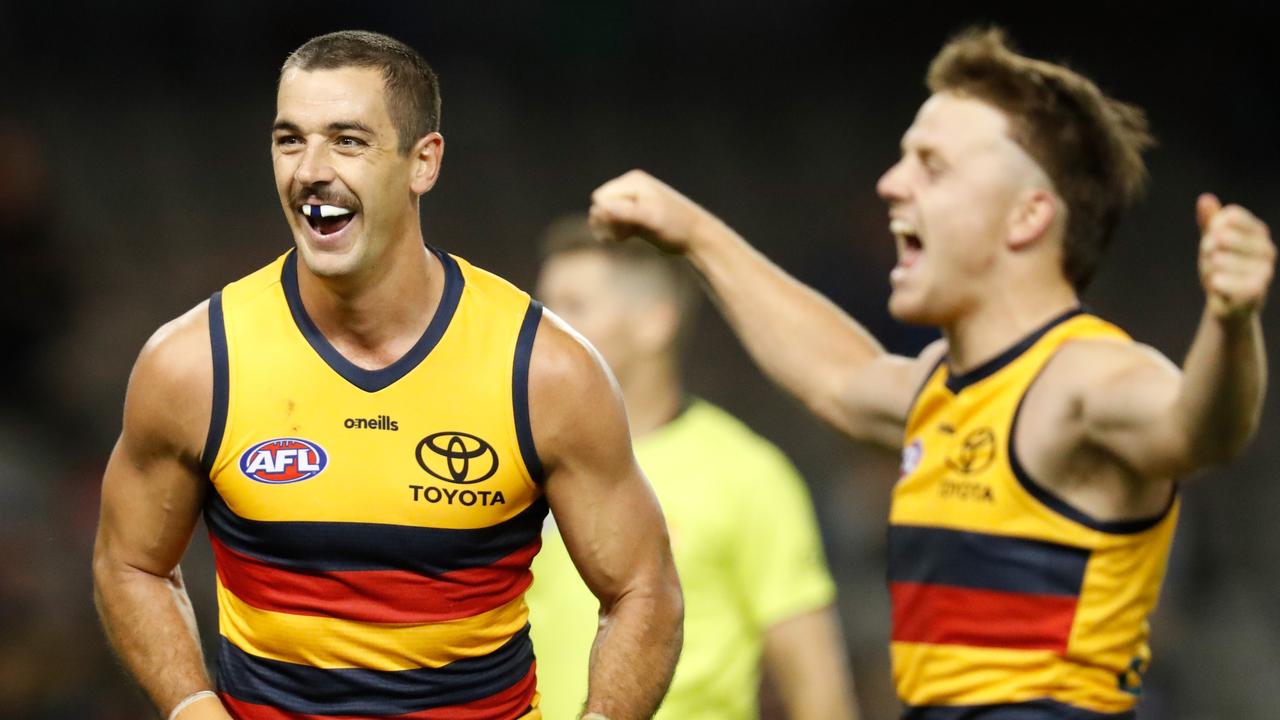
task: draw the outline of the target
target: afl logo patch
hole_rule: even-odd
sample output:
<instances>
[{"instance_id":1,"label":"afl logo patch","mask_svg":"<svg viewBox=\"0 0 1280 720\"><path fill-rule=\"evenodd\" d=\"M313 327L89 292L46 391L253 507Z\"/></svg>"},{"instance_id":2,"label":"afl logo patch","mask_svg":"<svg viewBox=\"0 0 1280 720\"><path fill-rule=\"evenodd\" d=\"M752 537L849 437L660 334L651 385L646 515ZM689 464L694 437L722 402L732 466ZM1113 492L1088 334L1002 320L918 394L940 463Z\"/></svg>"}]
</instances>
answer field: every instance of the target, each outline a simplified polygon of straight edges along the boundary
<instances>
[{"instance_id":1,"label":"afl logo patch","mask_svg":"<svg viewBox=\"0 0 1280 720\"><path fill-rule=\"evenodd\" d=\"M240 469L245 476L258 482L269 484L288 484L312 478L322 472L327 465L327 454L318 444L298 438L279 438L260 443L245 451L240 459Z\"/></svg>"},{"instance_id":2,"label":"afl logo patch","mask_svg":"<svg viewBox=\"0 0 1280 720\"><path fill-rule=\"evenodd\" d=\"M900 478L911 474L919 465L923 457L924 448L921 438L916 438L908 445L903 450L900 468Z\"/></svg>"},{"instance_id":3,"label":"afl logo patch","mask_svg":"<svg viewBox=\"0 0 1280 720\"><path fill-rule=\"evenodd\" d=\"M457 484L472 484L481 482L493 476L498 468L497 452L486 441L472 434L461 432L439 432L426 437L419 442L416 451L417 461L424 471L440 480Z\"/></svg>"}]
</instances>

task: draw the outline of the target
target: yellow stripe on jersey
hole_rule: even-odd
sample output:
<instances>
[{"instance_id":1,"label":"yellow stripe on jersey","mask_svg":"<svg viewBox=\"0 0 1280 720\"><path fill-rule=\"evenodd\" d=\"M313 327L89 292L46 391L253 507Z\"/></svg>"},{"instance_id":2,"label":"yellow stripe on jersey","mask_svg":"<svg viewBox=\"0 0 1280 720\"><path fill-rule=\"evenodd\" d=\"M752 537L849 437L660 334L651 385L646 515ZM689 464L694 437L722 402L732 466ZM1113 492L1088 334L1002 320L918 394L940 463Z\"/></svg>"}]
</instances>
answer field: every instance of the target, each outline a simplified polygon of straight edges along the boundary
<instances>
[{"instance_id":1,"label":"yellow stripe on jersey","mask_svg":"<svg viewBox=\"0 0 1280 720\"><path fill-rule=\"evenodd\" d=\"M221 611L220 632L238 648L255 656L326 669L353 668L388 671L441 667L458 660L486 655L498 649L526 624L529 612L521 596L491 611L454 621L424 624L369 623L307 615L280 613L260 610L243 602L217 582L217 595Z\"/></svg>"},{"instance_id":2,"label":"yellow stripe on jersey","mask_svg":"<svg viewBox=\"0 0 1280 720\"><path fill-rule=\"evenodd\" d=\"M913 708L1039 702L1103 713L1124 712L1134 707L1149 654L1146 619L1155 606L1178 514L1176 495L1166 512L1151 518L1113 523L1097 521L1066 503L1027 474L1011 445L1022 400L1045 366L1064 343L1081 340L1130 342L1120 328L1075 310L1051 322L1002 355L967 374L953 377L944 361L930 375L911 408L905 433L902 475L894 489L890 515L889 576L893 610L892 655L896 685L902 702Z\"/></svg>"}]
</instances>

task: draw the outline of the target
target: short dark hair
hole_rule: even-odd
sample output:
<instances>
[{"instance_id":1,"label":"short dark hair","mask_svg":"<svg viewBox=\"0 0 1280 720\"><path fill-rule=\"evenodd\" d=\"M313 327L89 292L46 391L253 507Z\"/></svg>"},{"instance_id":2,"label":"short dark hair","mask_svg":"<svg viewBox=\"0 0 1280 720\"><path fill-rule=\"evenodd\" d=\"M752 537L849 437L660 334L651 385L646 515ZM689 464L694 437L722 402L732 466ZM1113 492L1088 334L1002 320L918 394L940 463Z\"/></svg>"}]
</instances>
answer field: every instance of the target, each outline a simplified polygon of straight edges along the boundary
<instances>
[{"instance_id":1,"label":"short dark hair","mask_svg":"<svg viewBox=\"0 0 1280 720\"><path fill-rule=\"evenodd\" d=\"M601 241L596 239L585 215L574 214L560 217L549 225L543 233L541 251L544 262L560 256L585 252L599 253L620 269L644 274L656 278L665 285L666 296L675 306L678 316L676 343L677 349L683 349L691 335L701 294L696 276L682 257L659 249L639 238L634 237L619 241Z\"/></svg>"},{"instance_id":2,"label":"short dark hair","mask_svg":"<svg viewBox=\"0 0 1280 720\"><path fill-rule=\"evenodd\" d=\"M926 81L931 92L951 92L988 102L1009 117L1011 137L1043 168L1068 207L1064 238L1064 274L1078 292L1089 284L1124 210L1141 196L1148 174L1141 153L1154 144L1144 112L1140 108L1105 96L1091 80L1063 66L1018 55L1008 46L1003 30L970 28L946 44L931 63Z\"/></svg>"},{"instance_id":3,"label":"short dark hair","mask_svg":"<svg viewBox=\"0 0 1280 720\"><path fill-rule=\"evenodd\" d=\"M303 44L289 56L282 67L281 74L292 68L308 71L352 67L376 68L382 71L388 113L397 131L399 152L403 155L408 153L419 139L428 134L440 130L441 102L438 77L420 54L409 46L388 36L368 31L346 30L315 37Z\"/></svg>"}]
</instances>

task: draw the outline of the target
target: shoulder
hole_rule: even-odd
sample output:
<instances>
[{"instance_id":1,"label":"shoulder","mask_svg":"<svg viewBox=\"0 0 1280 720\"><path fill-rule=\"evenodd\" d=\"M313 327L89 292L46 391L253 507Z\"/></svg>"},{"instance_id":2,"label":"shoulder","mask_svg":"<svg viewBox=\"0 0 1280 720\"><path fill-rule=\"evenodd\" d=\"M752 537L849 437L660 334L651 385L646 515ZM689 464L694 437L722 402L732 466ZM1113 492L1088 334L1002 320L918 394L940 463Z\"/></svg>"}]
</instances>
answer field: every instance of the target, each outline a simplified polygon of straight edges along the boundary
<instances>
[{"instance_id":1,"label":"shoulder","mask_svg":"<svg viewBox=\"0 0 1280 720\"><path fill-rule=\"evenodd\" d=\"M739 418L715 404L699 398L693 401L686 412L685 425L685 434L697 437L700 446L713 447L727 460L731 459L736 467L751 468L763 463L773 469L782 464L791 465L783 451L767 438L756 431Z\"/></svg>"},{"instance_id":2,"label":"shoulder","mask_svg":"<svg viewBox=\"0 0 1280 720\"><path fill-rule=\"evenodd\" d=\"M531 351L528 375L529 410L539 454L554 464L557 455L567 448L580 448L594 444L609 445L620 435L628 452L630 448L626 416L616 382L599 353L579 334L552 312L543 310Z\"/></svg>"},{"instance_id":3,"label":"shoulder","mask_svg":"<svg viewBox=\"0 0 1280 720\"><path fill-rule=\"evenodd\" d=\"M1152 374L1176 379L1180 374L1178 367L1160 352L1150 346L1118 337L1076 339L1067 341L1057 350L1044 371L1044 375L1053 382L1085 390L1098 386L1100 381L1111 379L1122 381L1127 377Z\"/></svg>"},{"instance_id":4,"label":"shoulder","mask_svg":"<svg viewBox=\"0 0 1280 720\"><path fill-rule=\"evenodd\" d=\"M209 326L210 308L207 299L182 315L166 323L154 332L139 354L130 377L125 409L125 430L147 442L171 446L185 454L200 454L212 404L213 364Z\"/></svg>"}]
</instances>

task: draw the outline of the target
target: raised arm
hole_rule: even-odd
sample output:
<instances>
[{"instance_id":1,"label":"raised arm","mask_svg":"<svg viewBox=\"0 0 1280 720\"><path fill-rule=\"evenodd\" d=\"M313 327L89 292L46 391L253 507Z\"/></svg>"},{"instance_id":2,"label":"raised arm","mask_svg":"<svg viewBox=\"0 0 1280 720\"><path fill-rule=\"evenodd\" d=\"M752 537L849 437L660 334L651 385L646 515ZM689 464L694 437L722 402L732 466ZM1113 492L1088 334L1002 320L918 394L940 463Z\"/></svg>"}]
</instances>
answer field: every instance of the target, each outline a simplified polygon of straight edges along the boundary
<instances>
[{"instance_id":1,"label":"raised arm","mask_svg":"<svg viewBox=\"0 0 1280 720\"><path fill-rule=\"evenodd\" d=\"M1206 306L1181 372L1150 352L1118 355L1106 362L1112 369L1105 382L1095 383L1083 400L1085 427L1090 439L1118 455L1145 477L1179 477L1204 466L1226 462L1239 453L1257 430L1266 386L1266 363L1260 315L1273 273L1276 253L1267 226L1239 205L1223 208L1215 196L1205 195L1198 200L1197 214L1202 234L1199 258L1200 277L1206 293Z\"/></svg>"},{"instance_id":2,"label":"raised arm","mask_svg":"<svg viewBox=\"0 0 1280 720\"><path fill-rule=\"evenodd\" d=\"M888 354L866 330L826 298L781 270L719 219L667 185L637 169L608 182L594 192L590 218L600 234L610 239L638 235L668 250L685 254L707 281L715 301L757 363L776 382L807 405L819 417L849 435L899 448L908 407L929 363Z\"/></svg>"},{"instance_id":3,"label":"raised arm","mask_svg":"<svg viewBox=\"0 0 1280 720\"><path fill-rule=\"evenodd\" d=\"M626 416L618 390L598 354L549 311L542 318L534 344L529 381L530 413L535 443L546 470L546 494L568 550L583 579L601 602L599 628L590 656L586 710L614 720L650 719L666 692L681 648L683 604L665 523L657 501L632 454Z\"/></svg>"},{"instance_id":4,"label":"raised arm","mask_svg":"<svg viewBox=\"0 0 1280 720\"><path fill-rule=\"evenodd\" d=\"M206 304L161 328L145 346L134 368L127 393L122 432L109 461L103 483L100 520L93 555L94 598L108 638L134 678L140 683L164 718L184 699L212 688L201 654L194 614L178 565L191 537L202 502L205 484L200 475L199 458L210 419L212 371ZM204 696L178 713L182 720L229 718L215 697Z\"/></svg>"}]
</instances>

